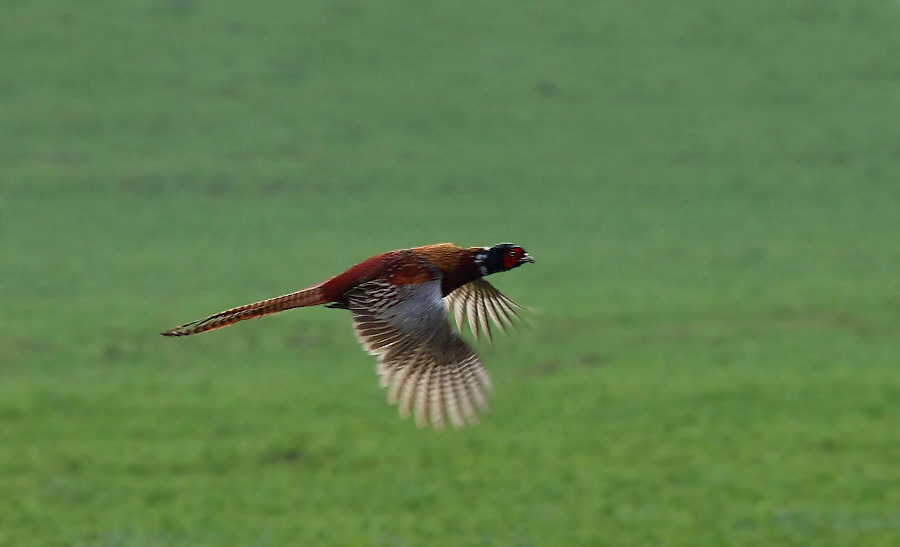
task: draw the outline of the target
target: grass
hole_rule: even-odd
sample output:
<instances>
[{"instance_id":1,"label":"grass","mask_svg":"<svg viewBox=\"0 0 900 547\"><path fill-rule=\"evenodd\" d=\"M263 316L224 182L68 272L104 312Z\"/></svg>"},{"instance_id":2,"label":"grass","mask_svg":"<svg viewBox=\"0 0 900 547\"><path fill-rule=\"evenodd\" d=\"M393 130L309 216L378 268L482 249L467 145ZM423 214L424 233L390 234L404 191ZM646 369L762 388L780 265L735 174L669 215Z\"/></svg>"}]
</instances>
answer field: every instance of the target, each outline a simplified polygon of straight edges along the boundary
<instances>
[{"instance_id":1,"label":"grass","mask_svg":"<svg viewBox=\"0 0 900 547\"><path fill-rule=\"evenodd\" d=\"M487 2L475 6L336 2L202 2L134 0L116 3L10 2L0 23L0 250L0 485L0 545L599 545L895 545L900 538L897 330L900 307L900 140L895 126L900 107L899 7L895 2L767 1L735 6L712 2ZM155 333L213 311L305 287L379 251L444 241L473 246L511 240L526 247L538 262L493 280L511 298L535 308L534 327L479 350L495 381L492 412L479 426L459 432L418 431L384 403L371 360L354 341L346 313L321 309L297 311L178 341Z\"/></svg>"}]
</instances>

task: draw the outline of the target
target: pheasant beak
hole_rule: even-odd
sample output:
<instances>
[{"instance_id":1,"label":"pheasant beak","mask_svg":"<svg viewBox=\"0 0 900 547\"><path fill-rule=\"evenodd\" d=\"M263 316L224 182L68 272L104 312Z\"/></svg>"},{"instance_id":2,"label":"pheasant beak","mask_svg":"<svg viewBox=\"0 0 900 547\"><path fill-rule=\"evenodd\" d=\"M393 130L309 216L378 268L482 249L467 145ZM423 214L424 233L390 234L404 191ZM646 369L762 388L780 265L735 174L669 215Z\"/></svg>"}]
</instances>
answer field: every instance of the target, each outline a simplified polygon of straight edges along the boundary
<instances>
[{"instance_id":1,"label":"pheasant beak","mask_svg":"<svg viewBox=\"0 0 900 547\"><path fill-rule=\"evenodd\" d=\"M535 262L534 258L529 255L527 253L520 259L522 263L528 262L529 263L533 263Z\"/></svg>"}]
</instances>

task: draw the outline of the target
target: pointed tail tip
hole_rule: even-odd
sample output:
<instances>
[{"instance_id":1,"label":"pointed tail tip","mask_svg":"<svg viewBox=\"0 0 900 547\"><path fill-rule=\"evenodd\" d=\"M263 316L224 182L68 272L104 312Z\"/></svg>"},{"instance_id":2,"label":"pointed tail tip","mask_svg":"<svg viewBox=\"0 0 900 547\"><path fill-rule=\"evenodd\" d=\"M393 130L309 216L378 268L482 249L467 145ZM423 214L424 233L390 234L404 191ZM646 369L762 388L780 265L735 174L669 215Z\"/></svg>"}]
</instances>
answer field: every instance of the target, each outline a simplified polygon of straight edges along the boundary
<instances>
[{"instance_id":1,"label":"pointed tail tip","mask_svg":"<svg viewBox=\"0 0 900 547\"><path fill-rule=\"evenodd\" d=\"M160 333L162 336L171 337L177 337L189 335L194 333L193 329L186 328L192 326L192 324L182 325L184 326L175 327Z\"/></svg>"}]
</instances>

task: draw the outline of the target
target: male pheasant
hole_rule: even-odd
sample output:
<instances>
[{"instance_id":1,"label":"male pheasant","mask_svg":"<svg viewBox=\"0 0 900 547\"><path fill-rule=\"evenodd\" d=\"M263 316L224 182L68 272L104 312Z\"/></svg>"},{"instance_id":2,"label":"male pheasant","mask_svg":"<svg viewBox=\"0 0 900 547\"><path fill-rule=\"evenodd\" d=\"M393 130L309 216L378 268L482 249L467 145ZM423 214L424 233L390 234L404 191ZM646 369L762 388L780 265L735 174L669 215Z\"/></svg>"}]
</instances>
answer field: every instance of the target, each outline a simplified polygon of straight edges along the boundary
<instances>
[{"instance_id":1,"label":"male pheasant","mask_svg":"<svg viewBox=\"0 0 900 547\"><path fill-rule=\"evenodd\" d=\"M293 308L320 305L349 310L352 315L354 330L363 347L378 358L381 385L389 390L388 399L391 404L400 403L400 415L405 418L414 412L417 427L425 427L429 420L436 429L442 429L447 418L456 429L477 421L477 410L487 411L486 393L491 390L491 380L475 352L448 323L448 308L453 310L460 331L465 316L476 340L480 331L491 338L488 317L504 332L522 308L485 281L484 276L513 269L534 259L521 247L507 243L486 247L464 248L448 243L393 251L375 256L326 281L293 293L227 310L164 332L164 336L185 336L219 328L241 321Z\"/></svg>"}]
</instances>

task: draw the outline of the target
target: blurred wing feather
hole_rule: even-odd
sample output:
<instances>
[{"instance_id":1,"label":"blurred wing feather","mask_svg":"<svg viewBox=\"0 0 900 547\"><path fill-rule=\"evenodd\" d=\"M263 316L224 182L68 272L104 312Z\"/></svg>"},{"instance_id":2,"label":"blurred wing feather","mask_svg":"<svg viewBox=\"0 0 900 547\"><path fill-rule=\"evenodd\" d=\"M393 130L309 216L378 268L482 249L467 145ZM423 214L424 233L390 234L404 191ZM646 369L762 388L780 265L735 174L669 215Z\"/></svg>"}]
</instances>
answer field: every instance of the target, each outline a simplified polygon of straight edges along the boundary
<instances>
[{"instance_id":1,"label":"blurred wing feather","mask_svg":"<svg viewBox=\"0 0 900 547\"><path fill-rule=\"evenodd\" d=\"M507 333L507 327L516 327L515 320L522 320L517 310L526 309L507 297L489 283L483 279L478 279L460 287L445 298L447 306L452 310L459 330L463 329L464 318L466 318L470 329L477 340L480 333L492 341L492 335L489 324L488 317L502 333Z\"/></svg>"},{"instance_id":2,"label":"blurred wing feather","mask_svg":"<svg viewBox=\"0 0 900 547\"><path fill-rule=\"evenodd\" d=\"M391 404L398 404L401 417L414 415L417 426L424 427L430 421L436 429L444 428L445 419L458 428L477 421L477 411L487 412L487 394L491 388L490 379L479 358L468 344L449 325L447 309L442 299L439 279L418 284L399 286L383 280L374 280L362 284L348 292L349 308L353 317L355 333L366 350L377 357L381 385L388 389L388 399Z\"/></svg>"}]
</instances>

